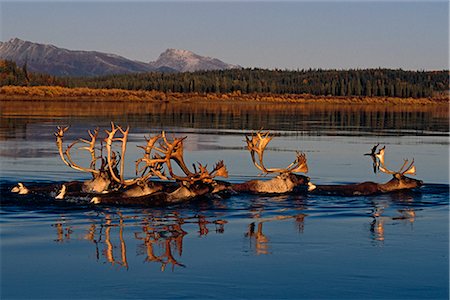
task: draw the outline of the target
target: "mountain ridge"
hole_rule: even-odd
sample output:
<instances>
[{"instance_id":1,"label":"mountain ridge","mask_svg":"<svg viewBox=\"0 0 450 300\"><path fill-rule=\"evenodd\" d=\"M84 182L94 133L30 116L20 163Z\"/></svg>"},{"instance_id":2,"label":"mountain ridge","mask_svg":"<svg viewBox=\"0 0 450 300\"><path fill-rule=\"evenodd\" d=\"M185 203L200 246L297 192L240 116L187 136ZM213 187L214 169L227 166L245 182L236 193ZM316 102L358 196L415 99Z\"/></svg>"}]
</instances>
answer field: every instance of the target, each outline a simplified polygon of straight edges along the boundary
<instances>
[{"instance_id":1,"label":"mountain ridge","mask_svg":"<svg viewBox=\"0 0 450 300\"><path fill-rule=\"evenodd\" d=\"M233 65L225 63L219 59L206 56L201 56L191 51L187 50L169 48L162 52L156 61L149 63L153 66L157 68L165 66L171 68L178 70L182 72L186 72L202 70L216 70L236 68L241 68L237 65Z\"/></svg>"},{"instance_id":2,"label":"mountain ridge","mask_svg":"<svg viewBox=\"0 0 450 300\"><path fill-rule=\"evenodd\" d=\"M27 64L27 68L33 72L44 73L57 76L95 76L119 74L151 72L190 72L202 70L217 70L235 68L240 68L240 66L226 63L218 59L199 55L187 50L170 48L161 53L157 60L148 62L149 63L129 59L119 55L115 54L96 51L78 50L71 50L58 47L54 45L38 43L22 40L18 38L13 38L6 42L0 42L0 58L13 61L20 65Z\"/></svg>"}]
</instances>

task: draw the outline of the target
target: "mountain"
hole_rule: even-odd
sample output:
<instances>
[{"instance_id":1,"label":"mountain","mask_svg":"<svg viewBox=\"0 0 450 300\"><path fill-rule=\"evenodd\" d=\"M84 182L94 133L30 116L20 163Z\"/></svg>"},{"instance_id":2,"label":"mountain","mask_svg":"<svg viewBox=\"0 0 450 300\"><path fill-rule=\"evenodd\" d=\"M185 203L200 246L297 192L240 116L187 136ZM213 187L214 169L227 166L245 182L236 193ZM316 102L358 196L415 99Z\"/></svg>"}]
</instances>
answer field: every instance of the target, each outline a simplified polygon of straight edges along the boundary
<instances>
[{"instance_id":1,"label":"mountain","mask_svg":"<svg viewBox=\"0 0 450 300\"><path fill-rule=\"evenodd\" d=\"M60 76L89 76L113 74L136 72L146 72L152 70L148 64L141 62L133 61L117 55L104 53L93 51L74 51L56 47L52 45L34 43L16 38L5 42L0 42L0 58L14 61L20 66L26 62L29 71L43 73Z\"/></svg>"},{"instance_id":2,"label":"mountain","mask_svg":"<svg viewBox=\"0 0 450 300\"><path fill-rule=\"evenodd\" d=\"M192 52L187 50L172 49L168 49L161 54L156 61L149 64L155 68L168 67L181 72L190 72L202 70L219 70L237 68L241 66L228 64L218 59L209 57L201 56Z\"/></svg>"},{"instance_id":3,"label":"mountain","mask_svg":"<svg viewBox=\"0 0 450 300\"><path fill-rule=\"evenodd\" d=\"M156 61L148 63L131 60L121 56L94 51L90 51L70 50L57 47L53 45L35 43L15 38L5 42L0 42L0 58L10 60L16 62L20 67L26 63L29 71L59 76L92 76L116 74L148 72L156 71L161 72L190 72L200 70L211 70L235 68L240 66L228 64L214 58L200 56L192 52L186 50L168 49L160 55Z\"/></svg>"}]
</instances>

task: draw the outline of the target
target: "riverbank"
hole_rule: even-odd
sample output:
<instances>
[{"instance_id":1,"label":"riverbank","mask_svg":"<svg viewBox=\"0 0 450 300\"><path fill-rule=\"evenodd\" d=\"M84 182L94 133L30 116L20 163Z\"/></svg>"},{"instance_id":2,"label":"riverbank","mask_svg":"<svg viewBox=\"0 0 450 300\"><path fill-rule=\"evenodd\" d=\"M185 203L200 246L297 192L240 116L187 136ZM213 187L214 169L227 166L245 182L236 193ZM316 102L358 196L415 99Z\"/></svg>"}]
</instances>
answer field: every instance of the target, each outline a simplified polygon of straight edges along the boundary
<instances>
[{"instance_id":1,"label":"riverbank","mask_svg":"<svg viewBox=\"0 0 450 300\"><path fill-rule=\"evenodd\" d=\"M317 96L306 94L271 94L263 93L243 94L239 91L224 94L208 93L203 94L195 93L166 93L155 91L141 91L114 89L67 88L56 86L36 86L32 87L12 86L4 86L0 88L0 101L34 101L38 102L42 101L49 102L73 101L88 102L129 102L182 103L186 102L191 103L209 103L213 102L220 103L230 102L249 103L293 103L306 104L310 103L351 104L381 104L396 105L415 104L419 105L440 104L449 104L448 96L442 95L430 98L405 98L383 97L356 97Z\"/></svg>"}]
</instances>

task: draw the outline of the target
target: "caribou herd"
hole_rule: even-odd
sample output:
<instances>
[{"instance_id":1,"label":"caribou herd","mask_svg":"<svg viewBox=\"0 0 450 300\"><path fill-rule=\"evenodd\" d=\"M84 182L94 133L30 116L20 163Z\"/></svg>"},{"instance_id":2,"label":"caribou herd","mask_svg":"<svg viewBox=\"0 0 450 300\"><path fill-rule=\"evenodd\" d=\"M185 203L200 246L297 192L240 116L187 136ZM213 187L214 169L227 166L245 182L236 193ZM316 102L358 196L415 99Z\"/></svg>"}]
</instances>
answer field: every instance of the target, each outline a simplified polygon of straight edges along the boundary
<instances>
[{"instance_id":1,"label":"caribou herd","mask_svg":"<svg viewBox=\"0 0 450 300\"><path fill-rule=\"evenodd\" d=\"M125 157L127 148L129 129L111 123L111 129L105 131L105 138L99 138L99 130L88 131L89 139L79 139L64 147L64 135L70 127L58 127L55 136L59 155L63 163L73 169L90 174L91 179L84 181L74 181L62 183L24 185L20 182L9 191L26 197L32 195L60 201L77 199L95 205L126 205L157 206L185 202L195 199L220 199L237 194L244 193L272 195L294 193L305 193L348 196L369 195L412 189L422 186L423 182L406 176L415 174L414 159L409 163L405 160L403 166L397 171L390 170L385 163L385 146L377 151L378 145L374 146L369 154L372 158L375 172L379 171L394 176L391 180L385 183L365 182L346 185L316 185L311 182L309 177L297 173L308 173L306 154L296 151L295 160L285 168L269 168L264 165L264 151L273 137L267 132L258 132L246 137L247 149L250 153L253 164L264 175L274 175L268 178L255 179L240 183L231 183L217 178L228 178L228 171L223 161L219 161L211 168L198 163L189 168L185 162L183 144L186 137L179 138L175 137L169 138L165 132L145 138L146 143L142 146L143 154L135 163L135 178L125 178ZM89 152L91 162L89 166L81 166L72 156L71 152L75 147Z\"/></svg>"}]
</instances>

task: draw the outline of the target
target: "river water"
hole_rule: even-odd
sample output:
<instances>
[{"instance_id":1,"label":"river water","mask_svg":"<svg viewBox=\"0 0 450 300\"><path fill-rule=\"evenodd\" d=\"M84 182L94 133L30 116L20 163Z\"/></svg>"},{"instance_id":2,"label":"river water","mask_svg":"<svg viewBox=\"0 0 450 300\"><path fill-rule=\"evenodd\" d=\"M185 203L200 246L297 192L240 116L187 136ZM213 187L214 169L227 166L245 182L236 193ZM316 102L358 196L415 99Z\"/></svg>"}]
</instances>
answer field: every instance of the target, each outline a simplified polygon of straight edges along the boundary
<instances>
[{"instance_id":1,"label":"river water","mask_svg":"<svg viewBox=\"0 0 450 300\"><path fill-rule=\"evenodd\" d=\"M414 159L418 178L426 183L420 190L367 197L345 197L310 195L254 196L233 196L228 199L196 202L162 208L131 208L53 205L28 205L19 201L11 202L2 195L1 218L1 299L32 298L222 298L404 298L449 298L449 145L448 106L388 106L253 104L249 105L223 104L136 104L66 102L55 105L48 102L10 102L1 104L0 143L0 190L5 191L16 182L53 182L87 179L89 175L67 168L58 157L53 134L57 125L72 125L66 135L68 142L87 135L86 131L93 128L108 129L110 120L131 128L126 160L126 175L131 178L134 172L134 162L142 153L136 146L145 143L144 137L164 130L170 135L185 136L185 160L190 163L199 161L210 166L223 159L230 173L229 181L236 182L257 178L258 174L245 148L244 135L260 129L269 130L275 135L264 155L267 166L282 167L294 160L296 149L307 154L310 181L319 184L336 184L366 181L387 182L391 175L373 173L371 159L364 155L377 143L387 146L386 161L392 169L400 168L404 159ZM81 165L89 159L83 152L75 152Z\"/></svg>"}]
</instances>

